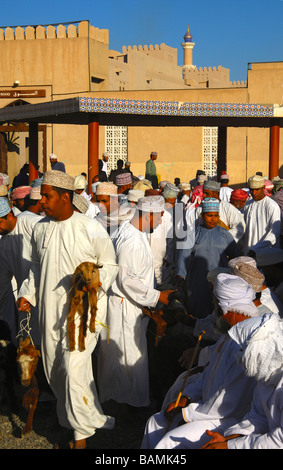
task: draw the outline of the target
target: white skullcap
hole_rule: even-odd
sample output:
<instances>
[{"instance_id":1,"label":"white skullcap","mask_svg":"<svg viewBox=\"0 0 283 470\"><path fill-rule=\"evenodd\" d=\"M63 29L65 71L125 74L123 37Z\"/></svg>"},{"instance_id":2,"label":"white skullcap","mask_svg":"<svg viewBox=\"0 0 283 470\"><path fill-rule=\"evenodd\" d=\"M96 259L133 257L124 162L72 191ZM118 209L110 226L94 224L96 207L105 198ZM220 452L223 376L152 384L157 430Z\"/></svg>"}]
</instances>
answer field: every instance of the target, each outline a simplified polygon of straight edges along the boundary
<instances>
[{"instance_id":1,"label":"white skullcap","mask_svg":"<svg viewBox=\"0 0 283 470\"><path fill-rule=\"evenodd\" d=\"M75 193L74 194L72 203L76 209L78 209L81 213L85 214L89 207L89 205L87 201L82 195Z\"/></svg>"},{"instance_id":2,"label":"white skullcap","mask_svg":"<svg viewBox=\"0 0 283 470\"><path fill-rule=\"evenodd\" d=\"M238 323L229 330L228 333L232 339L238 343L244 351L240 359L240 363L244 367L246 376L253 377L258 381L267 382L276 386L279 380L282 376L283 350L283 321L276 313L266 313L256 318L252 318Z\"/></svg>"},{"instance_id":3,"label":"white skullcap","mask_svg":"<svg viewBox=\"0 0 283 470\"><path fill-rule=\"evenodd\" d=\"M35 186L37 187L32 187L30 193L30 199L33 200L40 200L42 197L40 192L41 190L41 186Z\"/></svg>"},{"instance_id":4,"label":"white skullcap","mask_svg":"<svg viewBox=\"0 0 283 470\"><path fill-rule=\"evenodd\" d=\"M139 175L138 178L140 180L142 180L146 178L142 175Z\"/></svg>"},{"instance_id":5,"label":"white skullcap","mask_svg":"<svg viewBox=\"0 0 283 470\"><path fill-rule=\"evenodd\" d=\"M75 177L74 182L74 190L79 189L86 189L87 185L87 181L83 175L79 175Z\"/></svg>"},{"instance_id":6,"label":"white skullcap","mask_svg":"<svg viewBox=\"0 0 283 470\"><path fill-rule=\"evenodd\" d=\"M0 173L0 185L7 185L8 187L9 183L9 177L8 175L4 173Z\"/></svg>"},{"instance_id":7,"label":"white skullcap","mask_svg":"<svg viewBox=\"0 0 283 470\"><path fill-rule=\"evenodd\" d=\"M50 155L49 153L49 159L52 160L57 160L57 156L55 154L51 153Z\"/></svg>"},{"instance_id":8,"label":"white skullcap","mask_svg":"<svg viewBox=\"0 0 283 470\"><path fill-rule=\"evenodd\" d=\"M46 171L43 176L42 186L44 184L56 187L73 191L74 189L74 178L71 176L61 171L57 170L49 170L51 171Z\"/></svg>"},{"instance_id":9,"label":"white skullcap","mask_svg":"<svg viewBox=\"0 0 283 470\"><path fill-rule=\"evenodd\" d=\"M216 279L213 292L218 301L218 303L224 314L229 311L233 311L250 316L258 316L258 310L252 301L255 299L255 293L251 286L243 279L237 276L226 273L220 273Z\"/></svg>"},{"instance_id":10,"label":"white skullcap","mask_svg":"<svg viewBox=\"0 0 283 470\"><path fill-rule=\"evenodd\" d=\"M139 198L144 197L144 191L140 190L132 189L134 190L129 190L128 195L128 201L135 202L137 202Z\"/></svg>"},{"instance_id":11,"label":"white skullcap","mask_svg":"<svg viewBox=\"0 0 283 470\"><path fill-rule=\"evenodd\" d=\"M96 188L96 195L105 195L114 196L118 196L117 191L117 186L113 183L104 182L99 184L98 184Z\"/></svg>"},{"instance_id":12,"label":"white skullcap","mask_svg":"<svg viewBox=\"0 0 283 470\"><path fill-rule=\"evenodd\" d=\"M248 181L249 188L256 189L261 188L265 186L264 183L264 177L263 177L259 175L255 175L251 177L250 177Z\"/></svg>"},{"instance_id":13,"label":"white skullcap","mask_svg":"<svg viewBox=\"0 0 283 470\"><path fill-rule=\"evenodd\" d=\"M142 211L145 212L150 212L157 213L164 212L164 201L165 203L163 196L146 196L139 199L137 205L137 209Z\"/></svg>"}]
</instances>

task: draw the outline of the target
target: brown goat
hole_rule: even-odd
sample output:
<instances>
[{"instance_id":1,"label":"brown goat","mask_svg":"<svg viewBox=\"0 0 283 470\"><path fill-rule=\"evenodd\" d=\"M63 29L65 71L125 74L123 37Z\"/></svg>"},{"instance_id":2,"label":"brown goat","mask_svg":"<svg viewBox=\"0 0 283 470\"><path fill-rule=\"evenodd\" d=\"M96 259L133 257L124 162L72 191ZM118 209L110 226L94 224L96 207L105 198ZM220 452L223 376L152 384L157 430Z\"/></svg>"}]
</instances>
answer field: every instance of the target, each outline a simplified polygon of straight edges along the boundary
<instances>
[{"instance_id":1,"label":"brown goat","mask_svg":"<svg viewBox=\"0 0 283 470\"><path fill-rule=\"evenodd\" d=\"M85 351L85 340L87 325L88 310L90 305L90 317L89 328L90 332L95 332L95 323L97 308L97 294L98 290L101 285L100 281L99 268L103 267L91 262L82 262L76 269L72 278L70 294L70 304L69 313L67 318L69 346L70 351L75 350L75 316L76 312L80 315L80 320L78 346L79 351Z\"/></svg>"},{"instance_id":2,"label":"brown goat","mask_svg":"<svg viewBox=\"0 0 283 470\"><path fill-rule=\"evenodd\" d=\"M17 351L17 360L20 366L21 372L21 382L24 387L32 386L25 394L23 398L23 405L28 411L28 418L25 426L22 431L22 435L26 435L32 430L33 420L34 413L37 406L39 391L38 383L35 374L37 368L38 360L40 356L40 352L35 346L30 343L30 338L25 338L27 339L21 341L19 347Z\"/></svg>"},{"instance_id":3,"label":"brown goat","mask_svg":"<svg viewBox=\"0 0 283 470\"><path fill-rule=\"evenodd\" d=\"M162 309L153 309L144 307L143 309L143 313L150 317L154 322L156 326L155 337L155 346L158 346L158 344L163 336L165 336L165 332L167 328L167 322L163 317L164 313Z\"/></svg>"}]
</instances>

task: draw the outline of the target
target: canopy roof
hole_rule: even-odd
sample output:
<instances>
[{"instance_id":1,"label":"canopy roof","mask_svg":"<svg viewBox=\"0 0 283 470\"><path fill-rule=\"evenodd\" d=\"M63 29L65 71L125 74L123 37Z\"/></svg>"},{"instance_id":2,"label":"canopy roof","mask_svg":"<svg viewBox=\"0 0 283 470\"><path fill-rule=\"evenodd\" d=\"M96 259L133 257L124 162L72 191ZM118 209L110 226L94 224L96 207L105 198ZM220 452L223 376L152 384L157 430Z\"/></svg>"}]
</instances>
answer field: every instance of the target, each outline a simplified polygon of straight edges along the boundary
<instances>
[{"instance_id":1,"label":"canopy roof","mask_svg":"<svg viewBox=\"0 0 283 470\"><path fill-rule=\"evenodd\" d=\"M158 101L127 99L99 98L83 96L73 98L20 106L7 107L0 109L0 123L15 122L32 122L43 123L76 124L80 125L92 122L97 122L101 125L128 126L216 126L241 127L268 127L275 125L282 127L283 123L283 107L275 104L268 105L237 103L200 103L169 101Z\"/></svg>"}]
</instances>

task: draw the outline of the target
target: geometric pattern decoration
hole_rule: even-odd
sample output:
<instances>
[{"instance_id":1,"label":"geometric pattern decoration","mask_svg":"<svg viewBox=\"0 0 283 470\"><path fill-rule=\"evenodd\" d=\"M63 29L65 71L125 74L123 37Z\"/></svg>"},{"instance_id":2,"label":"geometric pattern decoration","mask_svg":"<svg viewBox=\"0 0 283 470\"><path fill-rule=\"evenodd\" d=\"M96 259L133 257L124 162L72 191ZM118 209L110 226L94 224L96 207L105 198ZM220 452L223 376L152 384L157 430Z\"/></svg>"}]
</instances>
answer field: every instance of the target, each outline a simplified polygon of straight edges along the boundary
<instances>
[{"instance_id":1,"label":"geometric pattern decoration","mask_svg":"<svg viewBox=\"0 0 283 470\"><path fill-rule=\"evenodd\" d=\"M124 126L105 126L105 150L109 153L109 157L107 165L109 170L116 169L117 164L117 160L122 159L125 165L128 158L128 127Z\"/></svg>"},{"instance_id":2,"label":"geometric pattern decoration","mask_svg":"<svg viewBox=\"0 0 283 470\"><path fill-rule=\"evenodd\" d=\"M217 165L218 143L218 127L203 127L203 169L208 177L213 177L217 176Z\"/></svg>"},{"instance_id":3,"label":"geometric pattern decoration","mask_svg":"<svg viewBox=\"0 0 283 470\"><path fill-rule=\"evenodd\" d=\"M273 117L273 106L267 106L256 104L222 103L194 103L176 102L160 101L142 100L120 99L100 98L80 97L80 111L95 112L128 114L132 114L186 116L242 117Z\"/></svg>"},{"instance_id":4,"label":"geometric pattern decoration","mask_svg":"<svg viewBox=\"0 0 283 470\"><path fill-rule=\"evenodd\" d=\"M26 122L33 119L39 122L56 122L76 123L80 124L83 121L86 125L88 116L81 116L90 113L96 113L99 122L99 114L126 115L163 116L177 116L227 118L231 117L246 118L283 118L283 108L276 105L267 105L239 103L207 103L168 101L136 100L127 99L97 98L85 96L32 104L27 104L23 106L17 106L5 107L0 109L0 122L17 121ZM271 122L267 122L268 127ZM247 125L243 122L243 126ZM250 121L249 125L253 125Z\"/></svg>"}]
</instances>

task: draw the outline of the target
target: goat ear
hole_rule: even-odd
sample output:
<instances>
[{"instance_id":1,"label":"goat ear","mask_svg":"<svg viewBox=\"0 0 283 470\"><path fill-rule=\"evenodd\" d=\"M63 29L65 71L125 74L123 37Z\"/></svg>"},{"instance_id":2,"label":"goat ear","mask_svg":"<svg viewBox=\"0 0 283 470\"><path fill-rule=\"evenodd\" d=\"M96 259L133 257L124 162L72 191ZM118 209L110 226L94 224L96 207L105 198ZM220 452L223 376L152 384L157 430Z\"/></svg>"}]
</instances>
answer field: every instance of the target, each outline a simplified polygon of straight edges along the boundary
<instances>
[{"instance_id":1,"label":"goat ear","mask_svg":"<svg viewBox=\"0 0 283 470\"><path fill-rule=\"evenodd\" d=\"M98 265L94 263L93 265L93 269L100 269L104 266L102 265Z\"/></svg>"}]
</instances>

